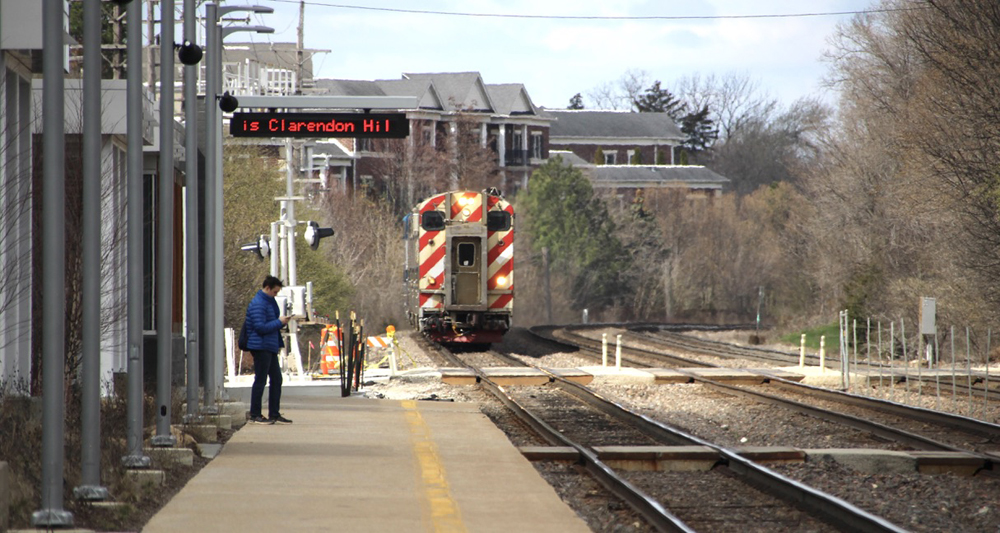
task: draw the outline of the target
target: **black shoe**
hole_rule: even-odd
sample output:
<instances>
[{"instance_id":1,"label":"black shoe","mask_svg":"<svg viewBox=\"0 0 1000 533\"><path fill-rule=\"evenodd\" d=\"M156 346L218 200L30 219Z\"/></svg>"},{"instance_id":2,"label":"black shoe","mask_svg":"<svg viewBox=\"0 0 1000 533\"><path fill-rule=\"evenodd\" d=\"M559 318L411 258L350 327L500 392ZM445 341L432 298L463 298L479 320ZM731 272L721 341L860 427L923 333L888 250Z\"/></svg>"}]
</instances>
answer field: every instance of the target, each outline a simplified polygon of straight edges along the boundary
<instances>
[{"instance_id":1,"label":"black shoe","mask_svg":"<svg viewBox=\"0 0 1000 533\"><path fill-rule=\"evenodd\" d=\"M270 418L271 422L272 423L292 424L292 421L286 418L279 414L275 415Z\"/></svg>"},{"instance_id":2,"label":"black shoe","mask_svg":"<svg viewBox=\"0 0 1000 533\"><path fill-rule=\"evenodd\" d=\"M267 418L260 415L252 415L249 420L251 423L266 424L274 424L275 421Z\"/></svg>"}]
</instances>

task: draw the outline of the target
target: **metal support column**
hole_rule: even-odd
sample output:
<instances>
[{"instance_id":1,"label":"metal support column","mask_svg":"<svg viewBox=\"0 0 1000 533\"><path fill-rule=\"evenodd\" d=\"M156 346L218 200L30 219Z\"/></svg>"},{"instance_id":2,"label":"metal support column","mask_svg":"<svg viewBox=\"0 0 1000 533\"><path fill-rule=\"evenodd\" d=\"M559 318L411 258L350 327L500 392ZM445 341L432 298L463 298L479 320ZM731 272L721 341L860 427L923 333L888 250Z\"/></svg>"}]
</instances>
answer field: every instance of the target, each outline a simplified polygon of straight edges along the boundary
<instances>
[{"instance_id":1,"label":"metal support column","mask_svg":"<svg viewBox=\"0 0 1000 533\"><path fill-rule=\"evenodd\" d=\"M42 100L43 132L42 221L41 235L42 247L42 319L46 329L42 339L43 420L41 490L41 509L32 514L32 524L36 527L68 527L73 525L73 514L63 509L64 417L65 309L65 175L64 94L65 74L63 68L65 56L63 23L65 14L63 0L43 0L42 8L43 26L43 71L44 83Z\"/></svg>"},{"instance_id":2,"label":"metal support column","mask_svg":"<svg viewBox=\"0 0 1000 533\"><path fill-rule=\"evenodd\" d=\"M73 490L74 498L94 501L108 499L110 493L100 482L100 411L101 285L101 188L102 183L101 160L101 4L100 0L84 0L83 9L83 134L82 235L82 303L81 438L81 484Z\"/></svg>"},{"instance_id":3,"label":"metal support column","mask_svg":"<svg viewBox=\"0 0 1000 533\"><path fill-rule=\"evenodd\" d=\"M152 446L169 447L177 443L171 432L173 322L172 318L174 190L174 119L174 0L161 0L160 11L160 59L161 63L160 74L159 183L156 273L157 304L156 308L157 360L156 433L151 440Z\"/></svg>"},{"instance_id":4,"label":"metal support column","mask_svg":"<svg viewBox=\"0 0 1000 533\"><path fill-rule=\"evenodd\" d=\"M197 65L186 65L184 69L185 135L185 169L186 243L185 247L186 275L187 370L186 409L185 420L190 422L200 419L199 404L199 373L200 355L198 334L200 319L200 302L201 290L199 272L199 213L197 127ZM195 0L184 0L184 40L193 44L197 38L197 10Z\"/></svg>"},{"instance_id":5,"label":"metal support column","mask_svg":"<svg viewBox=\"0 0 1000 533\"><path fill-rule=\"evenodd\" d=\"M221 199L216 199L222 189L215 184L222 181L216 170L216 161L221 157L221 147L217 146L214 128L218 118L217 96L219 91L219 78L221 74L220 54L221 39L219 34L217 4L206 3L206 73L205 118L206 122L205 209L205 309L207 314L205 322L205 337L202 346L204 381L203 411L212 414L217 413L214 369L215 359L221 355L221 312L217 313L216 288L222 284L221 272L216 269L216 258L221 252L221 237L216 231L216 225L221 226L221 213L216 209Z\"/></svg>"},{"instance_id":6,"label":"metal support column","mask_svg":"<svg viewBox=\"0 0 1000 533\"><path fill-rule=\"evenodd\" d=\"M127 281L127 372L128 376L127 395L127 455L122 458L123 465L129 468L145 468L151 465L150 457L144 455L143 444L143 372L143 249L144 209L143 172L142 41L136 38L127 40L127 76L126 80L127 134L127 248L126 259ZM127 7L127 24L129 28L137 28L141 26L142 0L133 0Z\"/></svg>"}]
</instances>

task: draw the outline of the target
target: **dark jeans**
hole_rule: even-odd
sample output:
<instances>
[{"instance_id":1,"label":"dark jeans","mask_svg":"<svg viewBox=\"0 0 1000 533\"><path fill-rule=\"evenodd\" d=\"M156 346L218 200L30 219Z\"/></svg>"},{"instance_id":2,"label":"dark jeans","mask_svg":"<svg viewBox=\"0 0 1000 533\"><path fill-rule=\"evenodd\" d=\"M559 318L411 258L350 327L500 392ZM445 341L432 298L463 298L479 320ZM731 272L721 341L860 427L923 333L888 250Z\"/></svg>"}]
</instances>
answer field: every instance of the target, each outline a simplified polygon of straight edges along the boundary
<instances>
[{"instance_id":1,"label":"dark jeans","mask_svg":"<svg viewBox=\"0 0 1000 533\"><path fill-rule=\"evenodd\" d=\"M263 393L267 379L270 378L270 385L268 399L269 411L268 418L278 416L280 403L282 376L276 353L264 351L251 351L254 361L255 379L251 391L250 416L262 416L262 403Z\"/></svg>"}]
</instances>

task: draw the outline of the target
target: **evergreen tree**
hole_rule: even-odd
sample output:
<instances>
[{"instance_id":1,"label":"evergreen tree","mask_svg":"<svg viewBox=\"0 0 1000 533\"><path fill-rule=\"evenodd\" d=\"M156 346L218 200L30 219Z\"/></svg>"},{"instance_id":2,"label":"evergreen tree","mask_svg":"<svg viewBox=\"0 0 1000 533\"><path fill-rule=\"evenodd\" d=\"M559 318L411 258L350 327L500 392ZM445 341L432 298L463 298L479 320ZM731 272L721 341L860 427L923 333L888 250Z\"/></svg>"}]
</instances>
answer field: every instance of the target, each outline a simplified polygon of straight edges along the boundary
<instances>
[{"instance_id":1,"label":"evergreen tree","mask_svg":"<svg viewBox=\"0 0 1000 533\"><path fill-rule=\"evenodd\" d=\"M681 120L681 131L687 136L682 145L688 152L695 153L706 150L718 137L718 128L715 127L714 121L709 118L709 110L706 104L700 110L686 114Z\"/></svg>"},{"instance_id":2,"label":"evergreen tree","mask_svg":"<svg viewBox=\"0 0 1000 533\"><path fill-rule=\"evenodd\" d=\"M661 82L656 80L644 93L633 100L633 105L637 112L659 112L666 113L679 124L686 137L682 144L686 151L693 154L702 151L707 150L718 137L718 129L710 118L708 106L704 105L701 109L689 112L686 105L675 97L669 90L661 87Z\"/></svg>"},{"instance_id":3,"label":"evergreen tree","mask_svg":"<svg viewBox=\"0 0 1000 533\"><path fill-rule=\"evenodd\" d=\"M623 279L623 273L628 271L629 258L615 234L615 228L604 202L596 196L590 182L580 170L564 164L561 157L555 157L534 172L531 178L531 187L519 195L518 208L523 216L523 227L532 237L532 247L536 250L548 247L555 271L565 272L572 280L574 305L599 311L615 304L628 294Z\"/></svg>"},{"instance_id":4,"label":"evergreen tree","mask_svg":"<svg viewBox=\"0 0 1000 533\"><path fill-rule=\"evenodd\" d=\"M631 159L630 164L637 165L643 165L642 158L642 153L641 149L637 149L634 153Z\"/></svg>"},{"instance_id":5,"label":"evergreen tree","mask_svg":"<svg viewBox=\"0 0 1000 533\"><path fill-rule=\"evenodd\" d=\"M679 100L667 89L661 87L661 82L657 80L642 94L636 97L633 101L633 105L636 111L641 112L659 112L666 113L675 120L685 111L685 105Z\"/></svg>"},{"instance_id":6,"label":"evergreen tree","mask_svg":"<svg viewBox=\"0 0 1000 533\"><path fill-rule=\"evenodd\" d=\"M594 157L594 161L593 161L595 165L601 165L605 164L605 154L601 148L597 148Z\"/></svg>"},{"instance_id":7,"label":"evergreen tree","mask_svg":"<svg viewBox=\"0 0 1000 533\"><path fill-rule=\"evenodd\" d=\"M574 110L583 110L584 108L583 101L582 97L580 93L576 93L570 100L567 109Z\"/></svg>"}]
</instances>

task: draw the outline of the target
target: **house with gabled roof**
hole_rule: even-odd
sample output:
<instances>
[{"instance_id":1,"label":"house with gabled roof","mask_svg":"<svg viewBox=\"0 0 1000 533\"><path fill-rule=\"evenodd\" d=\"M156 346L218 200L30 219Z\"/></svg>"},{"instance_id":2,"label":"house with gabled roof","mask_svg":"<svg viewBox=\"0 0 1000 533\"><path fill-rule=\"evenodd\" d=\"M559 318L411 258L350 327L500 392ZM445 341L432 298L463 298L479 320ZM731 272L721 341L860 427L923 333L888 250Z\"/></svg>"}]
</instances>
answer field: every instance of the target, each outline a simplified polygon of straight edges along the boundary
<instances>
[{"instance_id":1,"label":"house with gabled roof","mask_svg":"<svg viewBox=\"0 0 1000 533\"><path fill-rule=\"evenodd\" d=\"M719 195L728 183L728 179L703 166L675 164L678 148L686 137L667 113L643 113L595 110L553 110L545 109L543 113L555 119L550 128L550 157L558 155L569 164L582 170L590 179L594 187L619 191L645 189L673 189L685 192L687 196L708 197Z\"/></svg>"},{"instance_id":2,"label":"house with gabled roof","mask_svg":"<svg viewBox=\"0 0 1000 533\"><path fill-rule=\"evenodd\" d=\"M404 110L410 121L410 143L420 143L445 152L457 134L459 117L478 128L482 146L487 147L495 154L501 177L500 187L506 192L511 193L526 186L531 172L547 160L549 126L552 121L535 106L523 84L486 84L478 72L453 73L405 73L398 79L365 81L359 80L317 79L312 94L354 96L413 96L419 102L415 109ZM355 162L346 174L352 182L376 178L366 174L370 168L364 161L379 155L371 151L372 144L364 139L343 139L344 144L355 156Z\"/></svg>"}]
</instances>

